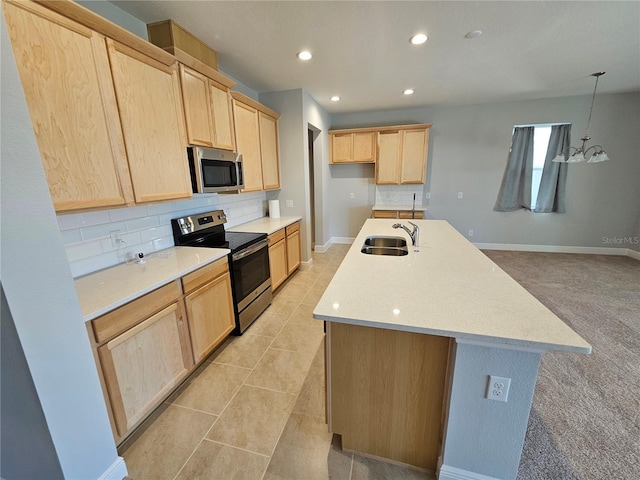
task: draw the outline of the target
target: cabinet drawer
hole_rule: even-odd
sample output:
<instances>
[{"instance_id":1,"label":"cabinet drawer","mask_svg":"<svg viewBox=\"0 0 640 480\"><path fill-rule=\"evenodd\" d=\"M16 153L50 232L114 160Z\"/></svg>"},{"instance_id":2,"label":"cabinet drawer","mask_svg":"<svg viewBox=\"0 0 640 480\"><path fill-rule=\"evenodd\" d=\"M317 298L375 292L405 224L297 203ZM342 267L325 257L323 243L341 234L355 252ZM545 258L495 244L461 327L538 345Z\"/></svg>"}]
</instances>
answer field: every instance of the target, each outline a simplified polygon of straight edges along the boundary
<instances>
[{"instance_id":1,"label":"cabinet drawer","mask_svg":"<svg viewBox=\"0 0 640 480\"><path fill-rule=\"evenodd\" d=\"M178 282L174 281L120 307L92 321L92 326L96 342L99 344L110 339L135 325L151 314L160 310L172 302L177 300L181 295L180 287Z\"/></svg>"},{"instance_id":2,"label":"cabinet drawer","mask_svg":"<svg viewBox=\"0 0 640 480\"><path fill-rule=\"evenodd\" d=\"M285 238L285 230L284 228L275 232L268 237L269 246L271 246L283 239Z\"/></svg>"},{"instance_id":3,"label":"cabinet drawer","mask_svg":"<svg viewBox=\"0 0 640 480\"><path fill-rule=\"evenodd\" d=\"M399 218L402 219L423 219L424 217L424 212L422 211L414 211L416 212L408 211L399 211Z\"/></svg>"},{"instance_id":4,"label":"cabinet drawer","mask_svg":"<svg viewBox=\"0 0 640 480\"><path fill-rule=\"evenodd\" d=\"M198 287L222 274L228 272L228 261L226 256L210 264L182 277L183 289L185 293L189 293Z\"/></svg>"},{"instance_id":5,"label":"cabinet drawer","mask_svg":"<svg viewBox=\"0 0 640 480\"><path fill-rule=\"evenodd\" d=\"M286 235L288 236L297 231L299 231L300 227L300 222L295 222L295 223L286 227Z\"/></svg>"},{"instance_id":6,"label":"cabinet drawer","mask_svg":"<svg viewBox=\"0 0 640 480\"><path fill-rule=\"evenodd\" d=\"M385 218L389 219L389 218L393 219L397 218L397 216L398 212L394 210L374 210L373 213L373 218Z\"/></svg>"}]
</instances>

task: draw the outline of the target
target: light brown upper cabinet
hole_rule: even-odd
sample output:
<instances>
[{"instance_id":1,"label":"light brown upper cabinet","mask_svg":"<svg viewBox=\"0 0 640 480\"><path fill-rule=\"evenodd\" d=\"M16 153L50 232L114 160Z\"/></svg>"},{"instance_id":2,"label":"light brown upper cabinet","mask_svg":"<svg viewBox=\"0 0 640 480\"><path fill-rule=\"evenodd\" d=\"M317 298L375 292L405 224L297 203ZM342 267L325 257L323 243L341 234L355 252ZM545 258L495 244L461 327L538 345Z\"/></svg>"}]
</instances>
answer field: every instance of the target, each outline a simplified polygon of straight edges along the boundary
<instances>
[{"instance_id":1,"label":"light brown upper cabinet","mask_svg":"<svg viewBox=\"0 0 640 480\"><path fill-rule=\"evenodd\" d=\"M136 202L147 202L192 197L192 192L188 165L186 159L186 138L177 61L169 65L164 64L120 43L107 38L107 44L120 115Z\"/></svg>"},{"instance_id":2,"label":"light brown upper cabinet","mask_svg":"<svg viewBox=\"0 0 640 480\"><path fill-rule=\"evenodd\" d=\"M187 132L188 144L231 150L235 151L235 143L231 102L229 87L213 80L206 75L181 63L180 71L182 95ZM214 74L213 70L205 66L200 69L210 74ZM235 82L227 81L227 85L233 86ZM215 71L216 77L223 77Z\"/></svg>"},{"instance_id":3,"label":"light brown upper cabinet","mask_svg":"<svg viewBox=\"0 0 640 480\"><path fill-rule=\"evenodd\" d=\"M376 163L376 184L421 184L425 182L429 126L393 127L378 132L378 157Z\"/></svg>"},{"instance_id":4,"label":"light brown upper cabinet","mask_svg":"<svg viewBox=\"0 0 640 480\"><path fill-rule=\"evenodd\" d=\"M2 2L3 8L17 64L55 210L60 212L81 209L125 205L133 202L133 194L116 101L110 76L108 56L104 36L36 4L23 2Z\"/></svg>"},{"instance_id":5,"label":"light brown upper cabinet","mask_svg":"<svg viewBox=\"0 0 640 480\"><path fill-rule=\"evenodd\" d=\"M280 176L278 144L277 118L260 111L259 116L260 143L261 149L262 171L263 189L267 190L280 189Z\"/></svg>"},{"instance_id":6,"label":"light brown upper cabinet","mask_svg":"<svg viewBox=\"0 0 640 480\"><path fill-rule=\"evenodd\" d=\"M280 169L277 121L279 117L278 113L248 97L238 92L231 92L233 99L233 109L237 152L243 155L243 168L245 184L244 192L280 189Z\"/></svg>"},{"instance_id":7,"label":"light brown upper cabinet","mask_svg":"<svg viewBox=\"0 0 640 480\"><path fill-rule=\"evenodd\" d=\"M343 130L329 132L330 140L330 153L331 151L330 163L334 164L347 163L374 163L376 159L376 132L372 131L363 131L365 132Z\"/></svg>"},{"instance_id":8,"label":"light brown upper cabinet","mask_svg":"<svg viewBox=\"0 0 640 480\"><path fill-rule=\"evenodd\" d=\"M185 150L187 145L177 64L175 57L73 2L14 2L2 1L16 58L55 209L59 212L192 197L192 192Z\"/></svg>"}]
</instances>

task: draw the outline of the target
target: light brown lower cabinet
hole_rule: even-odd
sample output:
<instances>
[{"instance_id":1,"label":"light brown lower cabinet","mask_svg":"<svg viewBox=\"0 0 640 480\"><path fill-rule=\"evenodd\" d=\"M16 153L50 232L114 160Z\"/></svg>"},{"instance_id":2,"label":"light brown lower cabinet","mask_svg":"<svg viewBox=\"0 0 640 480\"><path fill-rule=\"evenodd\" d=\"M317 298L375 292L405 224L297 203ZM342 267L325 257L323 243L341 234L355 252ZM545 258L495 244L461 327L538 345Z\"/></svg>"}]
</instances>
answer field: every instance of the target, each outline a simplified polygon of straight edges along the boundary
<instances>
[{"instance_id":1,"label":"light brown lower cabinet","mask_svg":"<svg viewBox=\"0 0 640 480\"><path fill-rule=\"evenodd\" d=\"M194 362L199 363L207 357L229 334L235 328L235 321L230 277L227 259L223 258L183 278L183 283L185 294L185 303L190 334Z\"/></svg>"},{"instance_id":2,"label":"light brown lower cabinet","mask_svg":"<svg viewBox=\"0 0 640 480\"><path fill-rule=\"evenodd\" d=\"M281 229L269 236L269 252L270 272L272 287L274 291L285 281L288 276L287 261L287 250L285 229Z\"/></svg>"},{"instance_id":3,"label":"light brown lower cabinet","mask_svg":"<svg viewBox=\"0 0 640 480\"><path fill-rule=\"evenodd\" d=\"M301 264L300 222L298 221L269 235L269 251L270 271L272 286L272 290L276 290Z\"/></svg>"},{"instance_id":4,"label":"light brown lower cabinet","mask_svg":"<svg viewBox=\"0 0 640 480\"><path fill-rule=\"evenodd\" d=\"M451 339L446 337L327 322L326 352L327 384L327 413L330 432L341 434L343 449L383 458L435 472L441 442L447 373Z\"/></svg>"},{"instance_id":5,"label":"light brown lower cabinet","mask_svg":"<svg viewBox=\"0 0 640 480\"><path fill-rule=\"evenodd\" d=\"M287 258L287 274L290 275L301 265L301 252L300 225L300 221L286 227Z\"/></svg>"},{"instance_id":6,"label":"light brown lower cabinet","mask_svg":"<svg viewBox=\"0 0 640 480\"><path fill-rule=\"evenodd\" d=\"M121 443L157 406L161 404L210 353L225 340L235 326L235 321L228 261L224 257L158 289L118 308L92 321L88 327L116 443Z\"/></svg>"},{"instance_id":7,"label":"light brown lower cabinet","mask_svg":"<svg viewBox=\"0 0 640 480\"><path fill-rule=\"evenodd\" d=\"M414 212L410 210L373 210L373 218L409 219L424 219L424 211L416 211Z\"/></svg>"},{"instance_id":8,"label":"light brown lower cabinet","mask_svg":"<svg viewBox=\"0 0 640 480\"><path fill-rule=\"evenodd\" d=\"M102 338L102 333L108 324L114 322L120 326L120 332L97 348L102 376L115 428L114 435L117 441L123 438L149 414L190 372L193 362L182 301L179 288L175 283L169 285L175 294L169 303L159 311L155 309L157 297L166 294L167 288L163 287L105 315L106 320L97 319L93 322L95 338Z\"/></svg>"}]
</instances>

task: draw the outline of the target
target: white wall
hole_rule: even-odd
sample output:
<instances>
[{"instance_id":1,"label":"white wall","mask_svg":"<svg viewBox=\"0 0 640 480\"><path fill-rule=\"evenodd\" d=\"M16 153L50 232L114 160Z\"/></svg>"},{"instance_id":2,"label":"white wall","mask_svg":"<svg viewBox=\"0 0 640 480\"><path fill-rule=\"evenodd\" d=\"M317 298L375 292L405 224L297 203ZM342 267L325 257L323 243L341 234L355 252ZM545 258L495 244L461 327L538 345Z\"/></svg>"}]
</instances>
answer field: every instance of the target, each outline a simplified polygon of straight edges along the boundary
<instances>
[{"instance_id":1,"label":"white wall","mask_svg":"<svg viewBox=\"0 0 640 480\"><path fill-rule=\"evenodd\" d=\"M516 479L536 382L541 353L537 353L467 344L456 344L449 406L444 431L443 470L440 474L440 480L453 480L463 478L477 478L477 475L459 476L442 474L451 471L451 467L497 479ZM512 379L506 403L485 398L489 374Z\"/></svg>"},{"instance_id":2,"label":"white wall","mask_svg":"<svg viewBox=\"0 0 640 480\"><path fill-rule=\"evenodd\" d=\"M2 15L0 22L2 84L1 89L1 152L2 164L1 187L1 227L2 242L0 277L16 329L64 477L71 479L96 479L113 466L120 464L124 473L124 463L119 462L95 365L53 207L15 62Z\"/></svg>"},{"instance_id":3,"label":"white wall","mask_svg":"<svg viewBox=\"0 0 640 480\"><path fill-rule=\"evenodd\" d=\"M413 123L434 123L430 135L427 174L425 192L431 192L431 198L422 200L428 207L428 217L447 220L464 235L474 229L473 242L484 243L630 248L627 244L605 244L602 237L625 237L637 235L636 220L640 211L640 163L638 155L640 145L640 93L597 95L590 133L594 143L602 144L613 161L597 164L581 164L569 166L567 185L567 214L536 214L523 210L507 213L494 212L493 209L506 163L513 125L572 121L572 144L576 145L584 132L591 96L579 96L495 104L443 107L427 107L413 109L333 115L332 128ZM331 236L345 236L350 232L342 225L331 231ZM327 186L328 190L344 191L345 186L336 181ZM340 215L340 210L348 207L348 202L340 202L330 214ZM463 192L463 199L458 201L457 192ZM353 178L354 189L361 180Z\"/></svg>"}]
</instances>

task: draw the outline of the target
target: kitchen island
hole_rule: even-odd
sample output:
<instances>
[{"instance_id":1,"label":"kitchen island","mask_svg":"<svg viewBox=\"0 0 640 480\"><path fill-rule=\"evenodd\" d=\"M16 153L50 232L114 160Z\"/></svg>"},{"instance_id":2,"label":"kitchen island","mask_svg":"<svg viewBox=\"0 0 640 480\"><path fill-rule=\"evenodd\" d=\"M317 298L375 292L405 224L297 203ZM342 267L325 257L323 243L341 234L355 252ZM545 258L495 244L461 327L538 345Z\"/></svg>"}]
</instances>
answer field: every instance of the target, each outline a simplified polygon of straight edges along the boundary
<instances>
[{"instance_id":1,"label":"kitchen island","mask_svg":"<svg viewBox=\"0 0 640 480\"><path fill-rule=\"evenodd\" d=\"M446 222L437 220L416 220L420 230L419 244L413 248L408 233L391 227L397 220L370 219L365 223L344 260L314 311L315 318L327 321L327 411L330 430L342 435L343 448L438 472L440 480L467 479L507 479L516 477L541 355L548 349L590 354L591 346L469 242ZM367 255L360 251L369 236L397 236L407 239L409 253L404 256ZM489 375L511 380L500 401L489 400Z\"/></svg>"}]
</instances>

